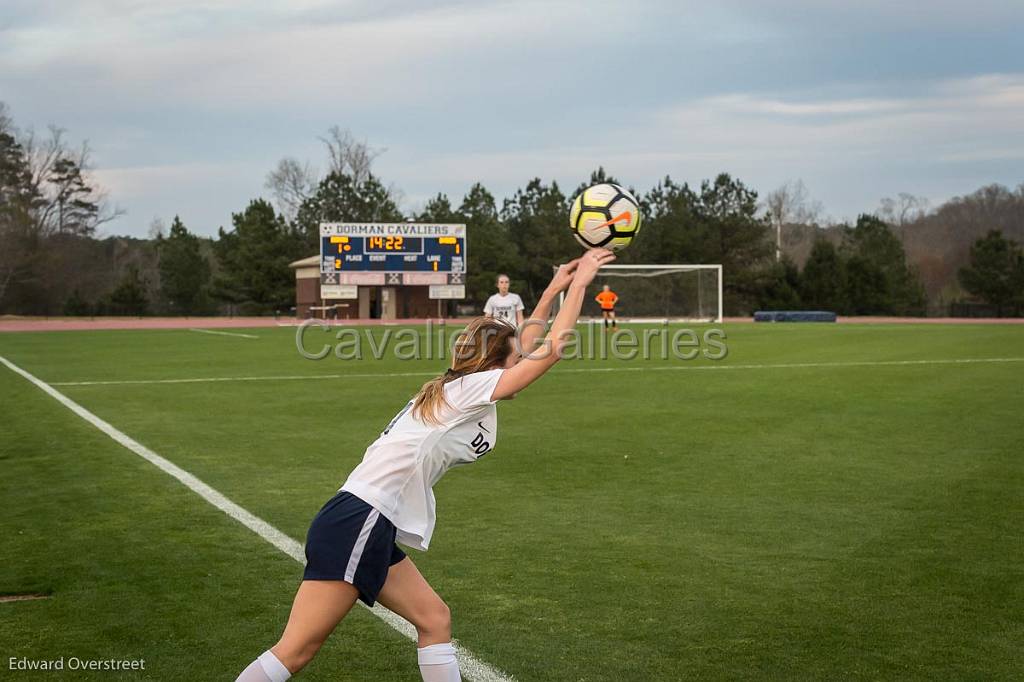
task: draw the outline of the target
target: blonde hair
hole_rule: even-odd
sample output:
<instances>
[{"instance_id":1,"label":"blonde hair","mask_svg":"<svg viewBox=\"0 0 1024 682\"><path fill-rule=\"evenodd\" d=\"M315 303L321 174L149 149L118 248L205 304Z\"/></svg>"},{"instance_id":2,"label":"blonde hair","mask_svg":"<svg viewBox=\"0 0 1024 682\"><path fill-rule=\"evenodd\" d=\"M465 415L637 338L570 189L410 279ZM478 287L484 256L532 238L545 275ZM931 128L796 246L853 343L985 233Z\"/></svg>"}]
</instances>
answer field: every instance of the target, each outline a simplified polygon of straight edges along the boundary
<instances>
[{"instance_id":1,"label":"blonde hair","mask_svg":"<svg viewBox=\"0 0 1024 682\"><path fill-rule=\"evenodd\" d=\"M480 317L471 321L458 337L453 350L451 367L443 374L425 383L415 397L412 410L414 415L423 421L435 425L440 423L439 413L442 408L448 405L444 395L444 384L469 374L503 366L513 347L512 341L517 329L508 322L490 317Z\"/></svg>"}]
</instances>

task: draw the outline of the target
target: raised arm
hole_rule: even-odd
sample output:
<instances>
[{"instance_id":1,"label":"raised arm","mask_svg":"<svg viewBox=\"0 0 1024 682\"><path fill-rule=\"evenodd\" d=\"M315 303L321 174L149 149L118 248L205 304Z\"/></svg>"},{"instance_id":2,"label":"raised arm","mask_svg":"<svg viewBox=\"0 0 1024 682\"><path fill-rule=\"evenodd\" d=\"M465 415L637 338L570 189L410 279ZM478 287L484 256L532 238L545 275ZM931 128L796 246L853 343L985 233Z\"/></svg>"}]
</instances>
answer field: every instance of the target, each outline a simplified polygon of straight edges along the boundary
<instances>
[{"instance_id":1,"label":"raised arm","mask_svg":"<svg viewBox=\"0 0 1024 682\"><path fill-rule=\"evenodd\" d=\"M518 339L519 346L518 350L525 354L532 352L536 347L537 342L544 336L553 303L561 292L566 290L572 282L580 259L575 259L567 263L559 266L551 281L542 294L532 314L524 325L521 321Z\"/></svg>"},{"instance_id":2,"label":"raised arm","mask_svg":"<svg viewBox=\"0 0 1024 682\"><path fill-rule=\"evenodd\" d=\"M497 400L509 397L526 387L542 375L561 358L563 348L568 341L569 331L574 330L583 302L587 286L591 283L600 267L615 260L615 255L610 251L603 249L593 249L577 260L575 269L564 300L542 347L530 353L529 348L523 347L524 353L528 353L513 367L504 371L493 392L492 399ZM550 300L546 312L550 312Z\"/></svg>"}]
</instances>

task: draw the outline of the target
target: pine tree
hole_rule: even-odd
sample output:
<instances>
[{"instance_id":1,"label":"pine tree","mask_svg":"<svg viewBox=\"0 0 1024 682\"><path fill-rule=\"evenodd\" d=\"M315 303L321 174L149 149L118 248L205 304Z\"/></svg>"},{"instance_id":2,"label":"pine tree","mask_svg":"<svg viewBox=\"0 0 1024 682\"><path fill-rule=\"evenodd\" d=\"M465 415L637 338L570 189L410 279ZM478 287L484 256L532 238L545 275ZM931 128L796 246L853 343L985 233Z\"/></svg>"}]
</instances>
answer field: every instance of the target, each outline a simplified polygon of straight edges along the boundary
<instances>
[{"instance_id":1,"label":"pine tree","mask_svg":"<svg viewBox=\"0 0 1024 682\"><path fill-rule=\"evenodd\" d=\"M143 316L147 311L149 302L146 293L147 283L141 276L138 268L133 265L127 268L124 275L118 285L109 296L109 307L111 314L120 315Z\"/></svg>"},{"instance_id":2,"label":"pine tree","mask_svg":"<svg viewBox=\"0 0 1024 682\"><path fill-rule=\"evenodd\" d=\"M517 245L511 240L507 226L499 220L495 199L479 182L472 186L463 199L458 211L467 226L467 299L480 307L494 291L498 274L508 274L512 280L513 291L524 286L524 280L519 274L522 263Z\"/></svg>"},{"instance_id":3,"label":"pine tree","mask_svg":"<svg viewBox=\"0 0 1024 682\"><path fill-rule=\"evenodd\" d=\"M91 235L95 230L96 222L101 208L95 199L94 189L88 185L82 173L82 168L72 159L65 157L57 160L54 164L47 179L54 188L57 234Z\"/></svg>"},{"instance_id":4,"label":"pine tree","mask_svg":"<svg viewBox=\"0 0 1024 682\"><path fill-rule=\"evenodd\" d=\"M232 216L233 230L227 233L222 227L213 248L221 270L214 283L214 295L223 300L242 305L246 311L259 314L289 308L293 305L295 286L294 273L288 264L307 254L302 237L279 216L268 202L258 199L251 202L245 210Z\"/></svg>"},{"instance_id":5,"label":"pine tree","mask_svg":"<svg viewBox=\"0 0 1024 682\"><path fill-rule=\"evenodd\" d=\"M758 308L772 310L796 310L804 308L800 293L802 289L801 274L795 263L785 255L781 260L773 263L764 272L764 281L761 285L758 300Z\"/></svg>"},{"instance_id":6,"label":"pine tree","mask_svg":"<svg viewBox=\"0 0 1024 682\"><path fill-rule=\"evenodd\" d=\"M552 265L568 261L579 256L582 249L572 236L566 225L568 207L566 199L555 182L545 186L538 177L527 184L526 188L518 190L512 198L506 200L500 216L511 239L522 259L520 272L524 282L524 299L535 301L552 277Z\"/></svg>"},{"instance_id":7,"label":"pine tree","mask_svg":"<svg viewBox=\"0 0 1024 682\"><path fill-rule=\"evenodd\" d=\"M43 202L32 180L31 170L23 147L9 130L0 129L0 310L2 310L12 286L31 278L33 266L38 255L39 242L34 213Z\"/></svg>"},{"instance_id":8,"label":"pine tree","mask_svg":"<svg viewBox=\"0 0 1024 682\"><path fill-rule=\"evenodd\" d=\"M845 264L834 245L825 239L819 238L813 245L801 275L801 297L804 305L810 308L841 313L845 313L847 309L846 295L846 275Z\"/></svg>"},{"instance_id":9,"label":"pine tree","mask_svg":"<svg viewBox=\"0 0 1024 682\"><path fill-rule=\"evenodd\" d=\"M189 232L178 216L175 216L167 237L158 236L156 246L159 259L160 289L173 314L194 314L201 305L210 276L210 264L201 253L200 239Z\"/></svg>"},{"instance_id":10,"label":"pine tree","mask_svg":"<svg viewBox=\"0 0 1024 682\"><path fill-rule=\"evenodd\" d=\"M349 175L338 172L331 172L318 184L315 194L302 202L295 222L304 239L307 250L311 253L319 251L319 223L324 222L402 222L404 217L392 196L392 192L370 173L363 182L357 182Z\"/></svg>"},{"instance_id":11,"label":"pine tree","mask_svg":"<svg viewBox=\"0 0 1024 682\"><path fill-rule=\"evenodd\" d=\"M854 228L847 228L844 237L843 250L847 258L846 265L848 289L846 299L853 314L872 314L919 315L924 313L925 305L924 290L916 271L908 266L903 245L885 222L873 215L866 214L859 217Z\"/></svg>"},{"instance_id":12,"label":"pine tree","mask_svg":"<svg viewBox=\"0 0 1024 682\"><path fill-rule=\"evenodd\" d=\"M1013 241L1004 238L1000 230L991 230L983 237L974 242L970 250L970 263L958 271L959 281L967 292L996 307L998 315L1002 315L1011 305L1019 313L1021 306L1024 306L1024 251Z\"/></svg>"}]
</instances>

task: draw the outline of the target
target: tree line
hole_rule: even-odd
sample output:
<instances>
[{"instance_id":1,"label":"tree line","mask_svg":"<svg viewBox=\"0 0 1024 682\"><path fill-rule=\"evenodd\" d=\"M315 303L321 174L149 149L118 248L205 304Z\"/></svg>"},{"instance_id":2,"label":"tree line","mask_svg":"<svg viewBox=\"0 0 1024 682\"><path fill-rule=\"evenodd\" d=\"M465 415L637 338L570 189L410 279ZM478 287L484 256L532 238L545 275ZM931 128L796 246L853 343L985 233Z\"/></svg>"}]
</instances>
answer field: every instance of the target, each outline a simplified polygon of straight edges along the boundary
<instances>
[{"instance_id":1,"label":"tree line","mask_svg":"<svg viewBox=\"0 0 1024 682\"><path fill-rule=\"evenodd\" d=\"M294 304L294 273L287 264L318 252L320 221L385 222L413 221L466 223L468 248L467 302L480 306L493 289L496 275L507 272L525 300L535 300L550 276L551 266L581 253L567 226L568 205L577 192L594 183L618 181L601 167L567 193L556 183L535 178L501 202L481 183L474 184L459 201L439 193L411 214L401 210L401 192L372 173L373 160L381 153L336 127L325 135L326 169L319 174L310 163L286 157L267 175L267 198L254 198L211 238L199 237L176 215L169 226L154 225L149 239L96 236L102 225L121 214L91 179L88 146L72 151L60 129L52 128L45 139L18 131L0 103L0 312L43 315L246 314L287 313ZM851 224L818 225L816 206L808 207L802 184L783 187L761 200L757 192L726 172L693 186L666 177L646 192L630 188L640 201L645 223L635 243L620 255L620 263L722 263L727 314L746 314L761 308L817 308L846 314L921 315L929 311L929 294L918 263L910 262L906 246L916 224L943 212L921 212L912 200L894 200ZM1000 314L1019 314L1024 304L1024 262L1019 245L996 230L988 230L975 241L955 273L962 296L997 306ZM1008 196L1024 205L1024 187Z\"/></svg>"}]
</instances>

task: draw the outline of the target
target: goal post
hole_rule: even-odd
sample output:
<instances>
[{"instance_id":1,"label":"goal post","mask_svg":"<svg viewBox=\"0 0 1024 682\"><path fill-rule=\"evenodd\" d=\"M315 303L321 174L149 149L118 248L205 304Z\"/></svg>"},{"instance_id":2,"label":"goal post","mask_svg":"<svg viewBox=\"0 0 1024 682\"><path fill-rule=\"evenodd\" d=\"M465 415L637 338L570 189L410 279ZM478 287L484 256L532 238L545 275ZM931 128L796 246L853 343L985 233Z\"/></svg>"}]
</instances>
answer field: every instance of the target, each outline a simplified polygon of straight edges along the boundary
<instances>
[{"instance_id":1,"label":"goal post","mask_svg":"<svg viewBox=\"0 0 1024 682\"><path fill-rule=\"evenodd\" d=\"M593 297L606 284L617 294L616 315L619 321L624 323L679 322L707 322L720 323L723 318L723 289L722 266L718 264L612 264L601 267L594 281L591 294L584 301L581 318L601 319L601 309ZM564 298L564 291L558 298L559 308Z\"/></svg>"}]
</instances>

